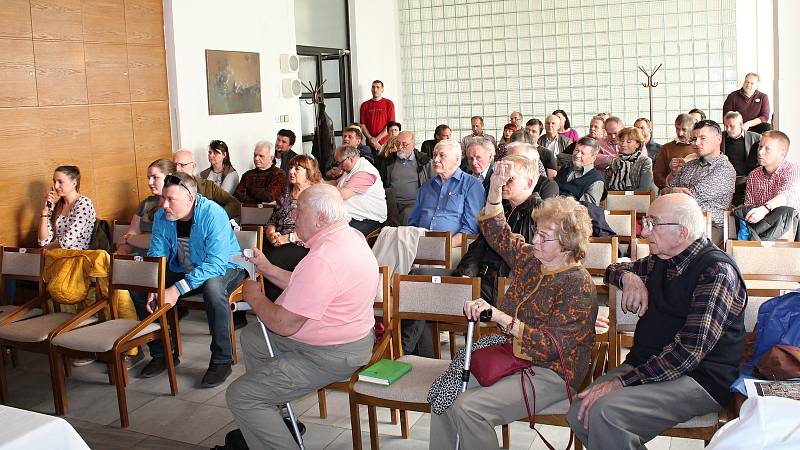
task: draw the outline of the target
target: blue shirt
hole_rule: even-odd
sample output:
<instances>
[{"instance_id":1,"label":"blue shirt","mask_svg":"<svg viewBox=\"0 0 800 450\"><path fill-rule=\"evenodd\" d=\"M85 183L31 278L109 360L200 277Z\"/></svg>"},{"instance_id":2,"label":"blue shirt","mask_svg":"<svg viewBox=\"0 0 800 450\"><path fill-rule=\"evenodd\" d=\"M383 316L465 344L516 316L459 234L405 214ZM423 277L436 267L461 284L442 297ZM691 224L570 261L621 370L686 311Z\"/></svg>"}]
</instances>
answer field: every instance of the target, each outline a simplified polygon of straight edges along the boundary
<instances>
[{"instance_id":1,"label":"blue shirt","mask_svg":"<svg viewBox=\"0 0 800 450\"><path fill-rule=\"evenodd\" d=\"M433 231L448 231L453 234L462 233L478 234L477 216L485 201L484 189L479 179L464 172L457 168L453 175L443 182L441 177L437 176L421 186L417 193L416 204L408 219L408 225L424 228Z\"/></svg>"}]
</instances>

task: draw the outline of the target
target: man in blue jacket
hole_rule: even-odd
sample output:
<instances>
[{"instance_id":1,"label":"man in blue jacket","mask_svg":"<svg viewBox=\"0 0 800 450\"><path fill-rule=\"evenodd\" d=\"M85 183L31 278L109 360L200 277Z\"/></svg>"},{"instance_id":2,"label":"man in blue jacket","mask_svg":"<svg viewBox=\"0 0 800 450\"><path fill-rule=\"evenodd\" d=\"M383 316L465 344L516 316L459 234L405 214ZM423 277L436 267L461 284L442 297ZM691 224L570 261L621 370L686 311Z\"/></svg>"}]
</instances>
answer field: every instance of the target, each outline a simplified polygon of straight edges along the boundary
<instances>
[{"instance_id":1,"label":"man in blue jacket","mask_svg":"<svg viewBox=\"0 0 800 450\"><path fill-rule=\"evenodd\" d=\"M225 211L220 206L197 193L197 184L193 176L182 173L166 176L162 193L163 206L154 216L152 235L148 256L164 256L167 262L165 302L174 306L180 296L202 294L206 307L209 330L212 337L210 365L202 380L201 387L214 387L224 382L231 372L232 352L230 333L231 324L228 294L245 279L246 272L231 261L232 256L240 253L240 248ZM162 344L157 342L149 344L152 360L142 369L141 376L146 379L165 371L166 365ZM140 320L152 312L151 301L155 299L155 294L149 294L146 299L143 295L132 295Z\"/></svg>"}]
</instances>

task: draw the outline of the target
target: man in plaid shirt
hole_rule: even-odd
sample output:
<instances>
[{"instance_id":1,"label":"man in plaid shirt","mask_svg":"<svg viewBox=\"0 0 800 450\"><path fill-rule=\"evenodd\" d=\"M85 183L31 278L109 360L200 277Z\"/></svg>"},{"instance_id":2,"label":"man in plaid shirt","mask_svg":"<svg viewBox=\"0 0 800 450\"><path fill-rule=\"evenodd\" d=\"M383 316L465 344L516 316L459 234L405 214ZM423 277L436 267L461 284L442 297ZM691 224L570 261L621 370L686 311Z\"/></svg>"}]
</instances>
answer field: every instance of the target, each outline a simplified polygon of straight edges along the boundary
<instances>
[{"instance_id":1,"label":"man in plaid shirt","mask_svg":"<svg viewBox=\"0 0 800 450\"><path fill-rule=\"evenodd\" d=\"M784 207L800 210L800 166L786 160L790 142L788 136L781 131L773 130L765 133L760 141L758 153L759 166L748 174L744 205L750 208L745 217L748 223L755 224L760 222L778 208Z\"/></svg>"},{"instance_id":2,"label":"man in plaid shirt","mask_svg":"<svg viewBox=\"0 0 800 450\"><path fill-rule=\"evenodd\" d=\"M731 401L730 385L738 375L738 364L743 351L744 328L743 313L747 298L743 280L734 262L704 235L705 222L698 203L686 193L666 194L653 202L643 222L642 235L649 239L650 255L634 262L609 265L605 275L605 282L622 290L622 311L640 315L634 334L634 345L623 364L611 370L578 395L570 408L568 420L572 429L588 449L642 449L645 443L671 427L695 417L718 411Z\"/></svg>"}]
</instances>

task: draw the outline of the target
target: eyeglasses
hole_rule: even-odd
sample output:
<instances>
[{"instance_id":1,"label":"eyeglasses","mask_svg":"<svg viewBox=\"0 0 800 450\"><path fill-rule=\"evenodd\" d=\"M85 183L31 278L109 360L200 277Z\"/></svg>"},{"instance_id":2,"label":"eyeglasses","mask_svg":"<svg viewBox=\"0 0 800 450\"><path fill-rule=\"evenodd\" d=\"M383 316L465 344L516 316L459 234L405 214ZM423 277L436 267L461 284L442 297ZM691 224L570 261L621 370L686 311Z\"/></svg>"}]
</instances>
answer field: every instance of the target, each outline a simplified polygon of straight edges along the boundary
<instances>
[{"instance_id":1,"label":"eyeglasses","mask_svg":"<svg viewBox=\"0 0 800 450\"><path fill-rule=\"evenodd\" d=\"M536 239L538 236L538 238L540 242L546 242L557 241L560 239L558 238L551 238L548 236L542 231L534 227L532 227L533 234L532 239L532 241Z\"/></svg>"},{"instance_id":2,"label":"eyeglasses","mask_svg":"<svg viewBox=\"0 0 800 450\"><path fill-rule=\"evenodd\" d=\"M185 189L192 195L192 191L186 186L180 178L174 175L167 175L164 179L164 188L169 187L167 186L177 185L181 186Z\"/></svg>"},{"instance_id":3,"label":"eyeglasses","mask_svg":"<svg viewBox=\"0 0 800 450\"><path fill-rule=\"evenodd\" d=\"M671 223L667 222L663 223L659 223L655 222L653 218L649 217L644 217L642 220L642 226L643 230L645 230L649 232L653 231L655 227L660 226L670 225L675 226L684 226L679 223Z\"/></svg>"},{"instance_id":4,"label":"eyeglasses","mask_svg":"<svg viewBox=\"0 0 800 450\"><path fill-rule=\"evenodd\" d=\"M348 156L341 160L335 160L334 165L335 166L341 166L344 162L350 158L350 156Z\"/></svg>"},{"instance_id":5,"label":"eyeglasses","mask_svg":"<svg viewBox=\"0 0 800 450\"><path fill-rule=\"evenodd\" d=\"M176 163L176 165L183 168L189 166L196 163L193 162L195 161L190 161L192 162L182 163Z\"/></svg>"}]
</instances>

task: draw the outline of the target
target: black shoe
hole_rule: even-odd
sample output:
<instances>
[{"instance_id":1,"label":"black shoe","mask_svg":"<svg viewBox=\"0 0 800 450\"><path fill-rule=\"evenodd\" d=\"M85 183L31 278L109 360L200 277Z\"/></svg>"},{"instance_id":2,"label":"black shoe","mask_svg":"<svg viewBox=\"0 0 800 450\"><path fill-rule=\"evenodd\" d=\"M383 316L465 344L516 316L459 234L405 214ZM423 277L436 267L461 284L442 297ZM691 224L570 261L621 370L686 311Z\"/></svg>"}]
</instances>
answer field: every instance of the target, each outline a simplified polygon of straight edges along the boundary
<instances>
[{"instance_id":1,"label":"black shoe","mask_svg":"<svg viewBox=\"0 0 800 450\"><path fill-rule=\"evenodd\" d=\"M231 367L231 363L223 363L219 364L215 363L210 363L209 367L202 380L201 385L202 388L210 388L218 386L223 383L232 372Z\"/></svg>"},{"instance_id":2,"label":"black shoe","mask_svg":"<svg viewBox=\"0 0 800 450\"><path fill-rule=\"evenodd\" d=\"M144 367L140 373L140 378L150 378L155 376L165 371L167 367L166 357L162 356L152 358L150 362ZM176 367L180 364L180 360L177 356L173 356L174 367Z\"/></svg>"},{"instance_id":3,"label":"black shoe","mask_svg":"<svg viewBox=\"0 0 800 450\"><path fill-rule=\"evenodd\" d=\"M225 446L221 448L229 450L249 450L249 448L240 429L236 429L227 433L225 437Z\"/></svg>"},{"instance_id":4,"label":"black shoe","mask_svg":"<svg viewBox=\"0 0 800 450\"><path fill-rule=\"evenodd\" d=\"M233 313L233 322L234 330L238 330L246 326L248 323L245 311L238 311Z\"/></svg>"}]
</instances>

